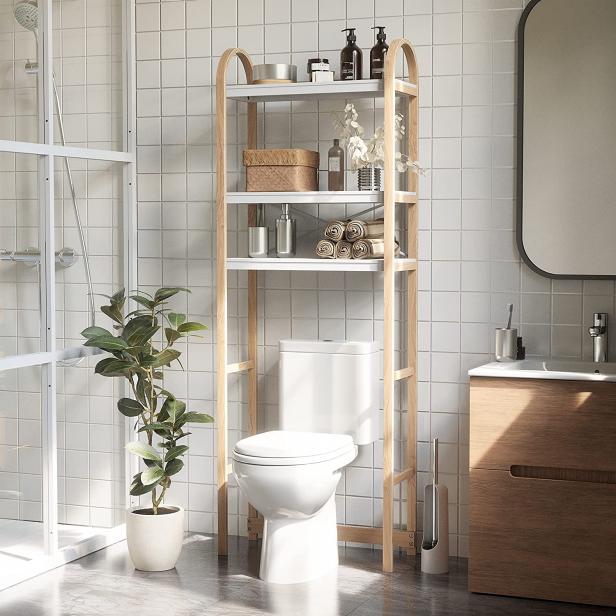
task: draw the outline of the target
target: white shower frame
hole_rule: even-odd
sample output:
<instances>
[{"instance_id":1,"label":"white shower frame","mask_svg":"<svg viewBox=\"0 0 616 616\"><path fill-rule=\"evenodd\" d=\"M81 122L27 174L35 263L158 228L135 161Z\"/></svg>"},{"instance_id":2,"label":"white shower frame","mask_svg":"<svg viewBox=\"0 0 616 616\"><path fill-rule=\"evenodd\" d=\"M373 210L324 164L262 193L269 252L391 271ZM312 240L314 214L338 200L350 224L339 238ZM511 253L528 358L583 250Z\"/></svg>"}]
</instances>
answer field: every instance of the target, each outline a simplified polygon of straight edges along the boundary
<instances>
[{"instance_id":1,"label":"white shower frame","mask_svg":"<svg viewBox=\"0 0 616 616\"><path fill-rule=\"evenodd\" d=\"M41 367L41 392L43 472L43 523L45 542L44 555L31 560L12 571L0 571L0 590L13 585L117 542L125 539L125 525L119 525L72 545L60 549L58 544L57 443L56 372L58 361L92 354L92 350L80 346L57 350L56 343L55 249L54 232L54 181L55 157L63 157L123 163L123 274L125 286L130 289L136 288L137 278L136 256L137 228L136 199L136 126L135 33L135 0L123 0L123 90L124 94L123 151L117 151L54 145L54 111L52 73L53 58L52 41L52 0L39 0L38 90L39 116L39 135L43 136L42 142L36 143L0 140L0 152L38 155L39 202L40 220L39 225L41 253L40 272L41 352L0 358L0 371L37 366ZM137 471L137 460L125 455L126 494L133 473ZM126 436L129 441L133 433L130 423L125 421ZM131 497L128 504L133 507L138 501Z\"/></svg>"}]
</instances>

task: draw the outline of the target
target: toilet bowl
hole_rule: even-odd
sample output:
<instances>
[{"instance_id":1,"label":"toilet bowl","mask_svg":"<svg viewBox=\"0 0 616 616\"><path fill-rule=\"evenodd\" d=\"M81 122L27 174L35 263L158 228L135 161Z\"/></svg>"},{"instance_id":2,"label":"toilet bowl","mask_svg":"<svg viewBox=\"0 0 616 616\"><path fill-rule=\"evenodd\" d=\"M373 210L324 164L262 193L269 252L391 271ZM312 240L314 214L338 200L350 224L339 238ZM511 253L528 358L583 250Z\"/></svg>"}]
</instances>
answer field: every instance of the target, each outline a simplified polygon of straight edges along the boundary
<instances>
[{"instance_id":1,"label":"toilet bowl","mask_svg":"<svg viewBox=\"0 0 616 616\"><path fill-rule=\"evenodd\" d=\"M250 504L264 516L264 525L260 577L269 582L296 583L318 578L338 565L335 493L343 468L357 457L357 445L367 445L377 440L379 399L378 380L379 350L375 342L295 340L280 340L278 430L261 433L239 441L234 448L232 466L240 489Z\"/></svg>"},{"instance_id":2,"label":"toilet bowl","mask_svg":"<svg viewBox=\"0 0 616 616\"><path fill-rule=\"evenodd\" d=\"M319 577L337 567L338 561L335 498L335 491L343 468L357 457L357 448L350 435L291 431L270 431L241 440L234 446L232 466L240 489L248 500L264 517L264 527L260 569L260 578L268 582L287 584L303 582Z\"/></svg>"}]
</instances>

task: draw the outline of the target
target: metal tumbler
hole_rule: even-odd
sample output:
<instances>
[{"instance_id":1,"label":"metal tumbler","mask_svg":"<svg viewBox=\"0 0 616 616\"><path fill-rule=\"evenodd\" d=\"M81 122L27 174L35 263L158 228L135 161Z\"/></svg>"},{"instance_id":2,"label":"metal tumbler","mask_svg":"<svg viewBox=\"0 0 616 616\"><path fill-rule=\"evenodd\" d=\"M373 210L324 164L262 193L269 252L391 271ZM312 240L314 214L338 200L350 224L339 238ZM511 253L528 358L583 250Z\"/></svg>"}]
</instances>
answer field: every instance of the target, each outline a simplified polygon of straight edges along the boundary
<instances>
[{"instance_id":1,"label":"metal tumbler","mask_svg":"<svg viewBox=\"0 0 616 616\"><path fill-rule=\"evenodd\" d=\"M263 258L267 257L269 248L268 243L268 237L269 229L265 226L260 226L256 227L248 227L248 253L251 258Z\"/></svg>"},{"instance_id":2,"label":"metal tumbler","mask_svg":"<svg viewBox=\"0 0 616 616\"><path fill-rule=\"evenodd\" d=\"M496 328L495 333L495 353L496 361L501 362L512 361L517 359L517 328Z\"/></svg>"}]
</instances>

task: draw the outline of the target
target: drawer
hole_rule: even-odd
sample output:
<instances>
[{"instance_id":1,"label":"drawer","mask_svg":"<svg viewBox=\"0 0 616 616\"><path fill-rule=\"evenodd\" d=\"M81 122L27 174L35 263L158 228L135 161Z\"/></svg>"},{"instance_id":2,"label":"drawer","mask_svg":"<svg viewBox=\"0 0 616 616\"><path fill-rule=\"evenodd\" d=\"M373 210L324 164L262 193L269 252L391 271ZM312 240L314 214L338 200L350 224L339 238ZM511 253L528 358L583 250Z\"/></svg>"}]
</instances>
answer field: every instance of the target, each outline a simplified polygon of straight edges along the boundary
<instances>
[{"instance_id":1,"label":"drawer","mask_svg":"<svg viewBox=\"0 0 616 616\"><path fill-rule=\"evenodd\" d=\"M472 377L470 383L470 467L508 470L512 464L573 469L616 471L616 383Z\"/></svg>"},{"instance_id":2,"label":"drawer","mask_svg":"<svg viewBox=\"0 0 616 616\"><path fill-rule=\"evenodd\" d=\"M616 484L522 478L517 478L504 471L471 469L470 482L470 522L469 589L476 592L616 606Z\"/></svg>"}]
</instances>

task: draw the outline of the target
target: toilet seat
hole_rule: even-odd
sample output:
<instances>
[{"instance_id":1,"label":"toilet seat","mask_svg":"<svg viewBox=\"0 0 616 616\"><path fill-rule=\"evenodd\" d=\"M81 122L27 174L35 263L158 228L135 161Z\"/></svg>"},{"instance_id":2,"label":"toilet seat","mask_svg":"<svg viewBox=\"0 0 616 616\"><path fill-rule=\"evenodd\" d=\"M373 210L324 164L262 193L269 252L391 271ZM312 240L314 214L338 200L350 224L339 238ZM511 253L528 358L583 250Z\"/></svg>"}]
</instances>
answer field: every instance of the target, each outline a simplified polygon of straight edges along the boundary
<instances>
[{"instance_id":1,"label":"toilet seat","mask_svg":"<svg viewBox=\"0 0 616 616\"><path fill-rule=\"evenodd\" d=\"M235 446L233 452L233 459L242 463L264 466L291 466L313 464L330 461L356 451L352 437L345 434L285 431L268 431L240 440Z\"/></svg>"}]
</instances>

